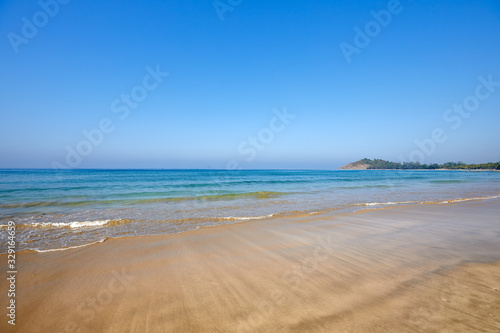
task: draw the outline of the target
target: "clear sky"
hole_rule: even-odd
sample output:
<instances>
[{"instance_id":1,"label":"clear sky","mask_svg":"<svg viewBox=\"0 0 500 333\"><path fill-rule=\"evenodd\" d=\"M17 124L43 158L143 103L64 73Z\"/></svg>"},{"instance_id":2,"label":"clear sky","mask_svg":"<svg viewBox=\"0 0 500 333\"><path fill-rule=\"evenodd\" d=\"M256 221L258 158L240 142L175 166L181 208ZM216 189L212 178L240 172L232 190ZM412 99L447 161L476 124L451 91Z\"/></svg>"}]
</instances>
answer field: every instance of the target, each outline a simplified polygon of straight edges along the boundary
<instances>
[{"instance_id":1,"label":"clear sky","mask_svg":"<svg viewBox=\"0 0 500 333\"><path fill-rule=\"evenodd\" d=\"M499 0L385 1L322 0L310 1L185 0L181 1L25 1L3 0L0 4L0 167L42 168L61 167L94 168L285 168L330 169L366 157L393 160L488 162L500 160L500 4Z\"/></svg>"}]
</instances>

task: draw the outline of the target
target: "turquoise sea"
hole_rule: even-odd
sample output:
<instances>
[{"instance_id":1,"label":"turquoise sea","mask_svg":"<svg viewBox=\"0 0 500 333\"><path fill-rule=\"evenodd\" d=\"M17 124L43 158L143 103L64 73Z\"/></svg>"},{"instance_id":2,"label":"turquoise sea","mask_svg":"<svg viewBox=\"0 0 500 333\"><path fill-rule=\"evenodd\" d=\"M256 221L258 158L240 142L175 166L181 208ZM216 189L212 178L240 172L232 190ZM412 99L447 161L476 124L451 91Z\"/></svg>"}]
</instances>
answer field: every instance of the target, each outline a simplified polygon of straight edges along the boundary
<instances>
[{"instance_id":1,"label":"turquoise sea","mask_svg":"<svg viewBox=\"0 0 500 333\"><path fill-rule=\"evenodd\" d=\"M436 203L443 204L465 200L498 197L500 193L500 172L484 172L408 170L342 170L330 171L284 170L234 171L216 170L25 170L1 169L0 174L0 230L5 230L10 220L16 224L18 250L50 251L88 245L112 237L176 233L214 225L236 223L250 220L282 218L300 216L343 213L369 208L386 207L398 205ZM7 232L1 232L0 252L6 252Z\"/></svg>"}]
</instances>

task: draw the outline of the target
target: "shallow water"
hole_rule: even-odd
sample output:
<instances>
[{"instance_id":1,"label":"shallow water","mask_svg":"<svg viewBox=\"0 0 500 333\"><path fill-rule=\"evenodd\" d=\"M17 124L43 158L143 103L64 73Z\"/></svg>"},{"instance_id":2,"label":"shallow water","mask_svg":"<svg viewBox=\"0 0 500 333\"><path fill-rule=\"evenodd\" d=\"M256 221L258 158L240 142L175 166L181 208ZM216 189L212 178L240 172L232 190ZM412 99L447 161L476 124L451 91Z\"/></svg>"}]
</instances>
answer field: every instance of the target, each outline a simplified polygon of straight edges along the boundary
<instances>
[{"instance_id":1,"label":"shallow water","mask_svg":"<svg viewBox=\"0 0 500 333\"><path fill-rule=\"evenodd\" d=\"M16 223L18 250L27 249L43 251L84 245L100 241L108 237L155 234L176 233L203 227L258 219L331 213L349 212L365 208L384 207L396 205L436 202L443 203L474 198L494 197L500 195L500 173L496 172L365 170L354 171L348 170L326 171L287 170L232 171L216 170L0 170L0 224L4 227L10 220ZM6 232L1 232L0 252L6 252Z\"/></svg>"}]
</instances>

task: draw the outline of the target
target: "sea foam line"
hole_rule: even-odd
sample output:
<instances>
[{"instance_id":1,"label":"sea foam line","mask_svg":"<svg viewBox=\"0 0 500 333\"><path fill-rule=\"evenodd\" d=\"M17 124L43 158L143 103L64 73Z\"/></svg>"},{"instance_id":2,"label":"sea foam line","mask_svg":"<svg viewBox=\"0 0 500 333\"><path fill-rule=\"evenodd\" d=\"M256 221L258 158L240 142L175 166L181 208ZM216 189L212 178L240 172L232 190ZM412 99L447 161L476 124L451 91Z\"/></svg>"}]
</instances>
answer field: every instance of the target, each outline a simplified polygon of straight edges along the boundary
<instances>
[{"instance_id":1,"label":"sea foam line","mask_svg":"<svg viewBox=\"0 0 500 333\"><path fill-rule=\"evenodd\" d=\"M263 216L245 217L223 217L220 219L225 220L235 221L240 220L257 220L261 219L270 218L274 216L276 214L270 214L268 215Z\"/></svg>"},{"instance_id":2,"label":"sea foam line","mask_svg":"<svg viewBox=\"0 0 500 333\"><path fill-rule=\"evenodd\" d=\"M355 204L358 206L369 206L386 205L394 205L403 204L420 203L424 203L421 201L402 201L398 202L377 202L365 203Z\"/></svg>"},{"instance_id":3,"label":"sea foam line","mask_svg":"<svg viewBox=\"0 0 500 333\"><path fill-rule=\"evenodd\" d=\"M36 227L53 227L57 228L64 227L74 228L89 227L94 227L101 226L105 225L111 221L112 220L98 220L96 221L87 221L79 222L79 221L67 223L59 222L47 222L49 223L41 222L37 222L29 224L29 226Z\"/></svg>"},{"instance_id":4,"label":"sea foam line","mask_svg":"<svg viewBox=\"0 0 500 333\"><path fill-rule=\"evenodd\" d=\"M452 199L438 202L439 204L443 204L461 202L473 200L482 200L491 199L500 198L500 195L495 195L497 196L483 197L474 197L468 198Z\"/></svg>"},{"instance_id":5,"label":"sea foam line","mask_svg":"<svg viewBox=\"0 0 500 333\"><path fill-rule=\"evenodd\" d=\"M62 251L72 249L80 248L96 244L101 243L102 243L108 239L106 238L105 238L98 241L92 243L84 244L76 246L72 246L63 248L50 249L44 250L36 249L32 249L33 251L41 253L48 252Z\"/></svg>"},{"instance_id":6,"label":"sea foam line","mask_svg":"<svg viewBox=\"0 0 500 333\"><path fill-rule=\"evenodd\" d=\"M408 201L386 202L378 202L364 203L354 204L357 206L369 206L388 205L411 204L444 204L460 202L468 201L473 200L484 200L491 199L500 198L500 195L495 195L497 196L478 197L462 198L445 200L441 201Z\"/></svg>"}]
</instances>

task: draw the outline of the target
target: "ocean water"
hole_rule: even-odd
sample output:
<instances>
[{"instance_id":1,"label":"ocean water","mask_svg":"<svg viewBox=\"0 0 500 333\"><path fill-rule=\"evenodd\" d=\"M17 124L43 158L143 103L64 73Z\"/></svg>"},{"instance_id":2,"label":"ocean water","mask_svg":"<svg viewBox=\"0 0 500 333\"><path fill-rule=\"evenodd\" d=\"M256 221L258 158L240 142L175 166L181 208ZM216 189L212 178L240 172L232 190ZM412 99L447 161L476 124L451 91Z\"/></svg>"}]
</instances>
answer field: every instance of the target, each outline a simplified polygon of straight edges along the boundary
<instances>
[{"instance_id":1,"label":"ocean water","mask_svg":"<svg viewBox=\"0 0 500 333\"><path fill-rule=\"evenodd\" d=\"M11 220L16 224L17 250L51 251L89 245L113 237L178 233L203 227L253 220L352 212L360 209L412 204L438 203L443 204L464 200L498 197L500 193L500 172L435 171L419 170L347 170L325 171L290 170L229 171L221 170L17 170L5 169L0 171L0 252L7 252L7 225Z\"/></svg>"}]
</instances>

